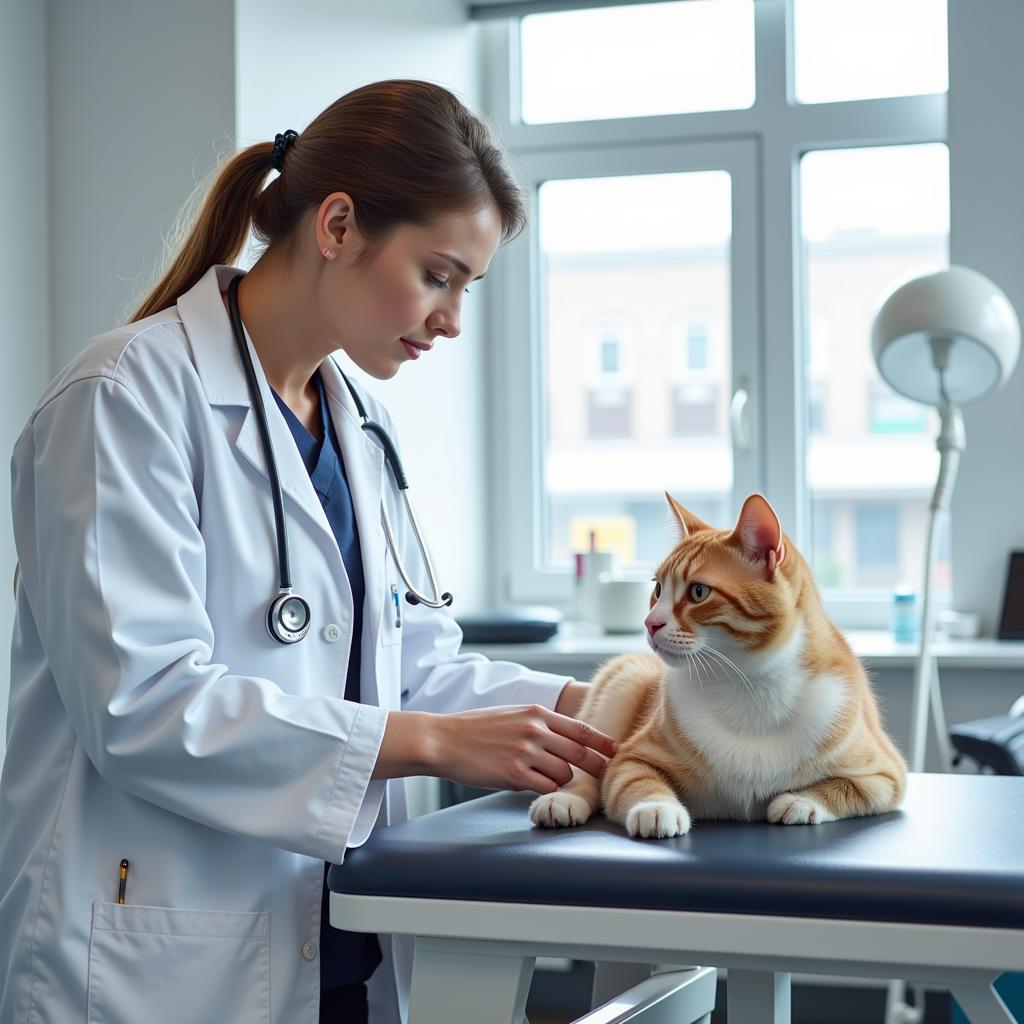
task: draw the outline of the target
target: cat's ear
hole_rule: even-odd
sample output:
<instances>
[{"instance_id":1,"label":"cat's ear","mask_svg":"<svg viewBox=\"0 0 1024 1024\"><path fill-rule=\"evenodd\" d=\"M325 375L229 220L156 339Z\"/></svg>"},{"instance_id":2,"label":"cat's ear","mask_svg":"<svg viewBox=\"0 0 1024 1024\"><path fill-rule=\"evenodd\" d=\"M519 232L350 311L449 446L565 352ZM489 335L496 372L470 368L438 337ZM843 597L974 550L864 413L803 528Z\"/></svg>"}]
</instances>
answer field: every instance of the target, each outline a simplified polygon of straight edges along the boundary
<instances>
[{"instance_id":1,"label":"cat's ear","mask_svg":"<svg viewBox=\"0 0 1024 1024\"><path fill-rule=\"evenodd\" d=\"M764 567L767 580L771 578L784 561L786 553L781 524L775 511L763 496L755 493L745 500L736 525L728 541L739 547L747 559Z\"/></svg>"},{"instance_id":2,"label":"cat's ear","mask_svg":"<svg viewBox=\"0 0 1024 1024\"><path fill-rule=\"evenodd\" d=\"M678 502L666 490L665 495L669 506L668 519L671 538L674 544L678 544L687 539L691 532L704 529L711 529L708 525Z\"/></svg>"}]
</instances>

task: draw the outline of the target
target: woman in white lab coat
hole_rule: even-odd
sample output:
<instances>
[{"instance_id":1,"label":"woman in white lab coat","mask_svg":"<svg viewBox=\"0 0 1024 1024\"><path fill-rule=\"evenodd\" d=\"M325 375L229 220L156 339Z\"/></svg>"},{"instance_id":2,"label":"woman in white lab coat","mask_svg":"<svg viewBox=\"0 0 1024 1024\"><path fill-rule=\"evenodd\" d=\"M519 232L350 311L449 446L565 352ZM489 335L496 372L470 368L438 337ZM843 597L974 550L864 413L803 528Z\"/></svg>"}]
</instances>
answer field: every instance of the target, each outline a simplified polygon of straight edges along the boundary
<instances>
[{"instance_id":1,"label":"woman in white lab coat","mask_svg":"<svg viewBox=\"0 0 1024 1024\"><path fill-rule=\"evenodd\" d=\"M446 90L423 82L394 81L363 87L333 103L302 132L243 149L221 169L177 258L130 323L95 338L42 394L15 446L11 465L13 520L21 572L12 649L8 749L0 785L0 1020L5 1024L216 1022L293 1024L367 1019L381 1024L405 1019L411 952L400 942L322 928L325 868L380 825L404 819L404 776L435 775L482 787L552 791L578 767L598 776L614 745L575 720L584 684L459 652L461 634L448 609L393 602L405 588L380 526L382 500L395 530L396 548L418 589L430 589L412 531L377 440L366 433L332 353L341 348L366 374L384 380L458 330L463 293L522 221L521 195L481 123ZM302 642L281 644L267 632L267 607L278 592L277 540L268 465L225 297L250 226L266 250L237 287L238 307L279 473L293 582L309 605L311 625ZM386 410L361 388L367 414L395 435Z\"/></svg>"}]
</instances>

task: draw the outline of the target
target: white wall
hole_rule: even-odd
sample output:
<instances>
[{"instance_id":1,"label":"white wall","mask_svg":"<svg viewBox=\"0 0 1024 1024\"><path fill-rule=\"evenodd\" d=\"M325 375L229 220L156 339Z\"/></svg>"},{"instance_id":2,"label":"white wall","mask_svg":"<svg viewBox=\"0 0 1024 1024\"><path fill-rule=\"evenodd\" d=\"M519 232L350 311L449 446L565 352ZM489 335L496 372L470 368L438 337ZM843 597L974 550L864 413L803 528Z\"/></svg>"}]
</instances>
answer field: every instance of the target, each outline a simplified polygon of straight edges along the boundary
<instances>
[{"instance_id":1,"label":"white wall","mask_svg":"<svg viewBox=\"0 0 1024 1024\"><path fill-rule=\"evenodd\" d=\"M55 370L64 366L91 337L124 322L124 307L155 281L162 237L197 179L214 166L216 141L233 133L235 112L234 0L176 0L171 4L148 0L49 0L50 32L52 269L57 286L53 311Z\"/></svg>"},{"instance_id":2,"label":"white wall","mask_svg":"<svg viewBox=\"0 0 1024 1024\"><path fill-rule=\"evenodd\" d=\"M951 193L951 260L987 274L1006 292L1019 317L1024 320L1024 135L1019 106L1024 92L1024 65L1020 58L1020 43L1024 36L1024 5L1018 0L949 0L949 130ZM967 441L951 510L955 607L980 612L988 634L997 629L1009 550L1024 547L1024 455L1020 449L1024 429L1024 367L1020 364L1005 388L964 411Z\"/></svg>"},{"instance_id":3,"label":"white wall","mask_svg":"<svg viewBox=\"0 0 1024 1024\"><path fill-rule=\"evenodd\" d=\"M46 7L31 0L0 0L0 120L6 141L0 167L0 221L5 241L0 252L0 306L5 324L0 349L4 371L0 376L0 450L3 454L0 476L0 747L0 761L6 748L6 718L9 681L9 644L13 621L12 581L16 559L10 515L9 454L35 399L49 378L51 360L48 255L49 212L48 208Z\"/></svg>"},{"instance_id":4,"label":"white wall","mask_svg":"<svg viewBox=\"0 0 1024 1024\"><path fill-rule=\"evenodd\" d=\"M238 145L268 140L289 128L300 132L323 108L358 85L393 77L426 79L450 88L474 109L479 109L480 88L476 50L477 27L466 22L462 0L379 0L373 4L351 0L296 0L284 6L274 0L247 0L238 4ZM484 364L486 344L480 287L474 288L464 305L462 336L450 343L443 338L427 358L405 367L389 382L372 381L357 371L352 376L386 403L395 420L413 503L431 549L441 585L453 593L455 613L477 607L489 599L492 580L485 551L485 453Z\"/></svg>"},{"instance_id":5,"label":"white wall","mask_svg":"<svg viewBox=\"0 0 1024 1024\"><path fill-rule=\"evenodd\" d=\"M9 596L15 560L10 518L9 457L17 436L47 381L94 335L121 323L122 309L154 275L161 235L194 182L214 161L213 139L233 129L234 105L233 6L231 0L179 0L173 5L127 0L48 0L1 0L0 15L0 117L7 143L0 167L0 216L5 243L0 260L0 305L7 329L3 342L4 374L0 375L0 432L5 464L0 485L0 634L5 650L0 665L0 731L5 739L13 604Z\"/></svg>"}]
</instances>

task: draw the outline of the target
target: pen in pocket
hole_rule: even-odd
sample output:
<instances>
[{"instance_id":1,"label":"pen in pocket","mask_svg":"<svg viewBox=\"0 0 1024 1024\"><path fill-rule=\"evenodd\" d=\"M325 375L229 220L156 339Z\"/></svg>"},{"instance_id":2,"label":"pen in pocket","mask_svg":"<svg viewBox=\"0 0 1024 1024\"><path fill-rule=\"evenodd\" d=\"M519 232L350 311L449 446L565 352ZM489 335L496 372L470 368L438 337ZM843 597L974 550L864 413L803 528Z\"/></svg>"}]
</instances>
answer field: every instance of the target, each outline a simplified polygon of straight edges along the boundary
<instances>
[{"instance_id":1,"label":"pen in pocket","mask_svg":"<svg viewBox=\"0 0 1024 1024\"><path fill-rule=\"evenodd\" d=\"M128 859L121 859L120 866L118 891L117 900L118 904L125 904L126 881L129 864Z\"/></svg>"},{"instance_id":2,"label":"pen in pocket","mask_svg":"<svg viewBox=\"0 0 1024 1024\"><path fill-rule=\"evenodd\" d=\"M391 585L391 590L392 598L395 608L395 624L396 628L400 628L401 626L400 603L397 585Z\"/></svg>"}]
</instances>

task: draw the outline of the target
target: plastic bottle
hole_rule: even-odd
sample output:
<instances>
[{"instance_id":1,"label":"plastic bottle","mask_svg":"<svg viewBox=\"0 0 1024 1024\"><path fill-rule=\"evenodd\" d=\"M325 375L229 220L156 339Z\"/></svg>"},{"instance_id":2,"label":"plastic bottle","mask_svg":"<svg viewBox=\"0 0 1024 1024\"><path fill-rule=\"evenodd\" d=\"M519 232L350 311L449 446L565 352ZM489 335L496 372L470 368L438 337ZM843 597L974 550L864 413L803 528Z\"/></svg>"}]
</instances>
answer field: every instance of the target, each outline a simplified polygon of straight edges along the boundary
<instances>
[{"instance_id":1,"label":"plastic bottle","mask_svg":"<svg viewBox=\"0 0 1024 1024\"><path fill-rule=\"evenodd\" d=\"M919 640L919 614L916 593L911 587L899 587L893 590L891 616L891 633L893 640L899 643L913 643Z\"/></svg>"}]
</instances>

